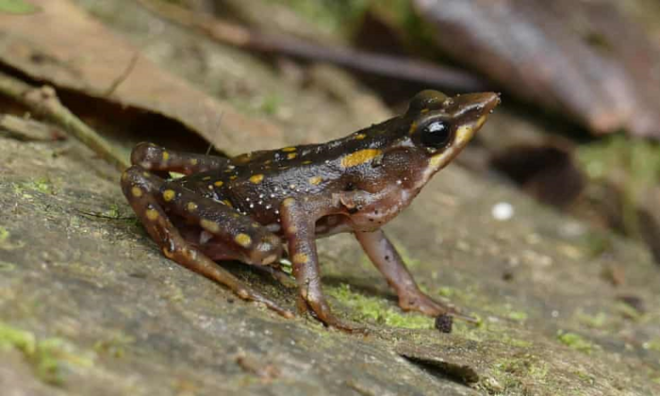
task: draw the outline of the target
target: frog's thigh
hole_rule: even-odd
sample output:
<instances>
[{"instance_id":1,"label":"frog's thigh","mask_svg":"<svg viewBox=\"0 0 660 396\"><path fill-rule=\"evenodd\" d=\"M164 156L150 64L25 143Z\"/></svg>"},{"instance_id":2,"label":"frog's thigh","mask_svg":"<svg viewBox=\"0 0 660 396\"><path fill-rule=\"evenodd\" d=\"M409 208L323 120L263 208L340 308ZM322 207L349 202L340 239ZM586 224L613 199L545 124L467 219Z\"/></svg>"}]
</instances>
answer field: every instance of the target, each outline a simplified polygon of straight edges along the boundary
<instances>
[{"instance_id":1,"label":"frog's thigh","mask_svg":"<svg viewBox=\"0 0 660 396\"><path fill-rule=\"evenodd\" d=\"M247 300L257 301L263 303L283 316L292 317L291 312L281 308L269 299L243 285L238 279L212 261L200 251L186 242L177 229L171 222L158 200L159 188L165 181L149 173L139 166L132 166L122 174L122 189L133 209L154 241L160 246L165 256L185 267L227 287L240 297Z\"/></svg>"},{"instance_id":2,"label":"frog's thigh","mask_svg":"<svg viewBox=\"0 0 660 396\"><path fill-rule=\"evenodd\" d=\"M131 157L131 163L153 171L169 171L182 173L187 175L204 171L222 169L230 165L230 161L228 158L206 155L173 151L164 148L151 143L144 142L139 144L132 150Z\"/></svg>"},{"instance_id":3,"label":"frog's thigh","mask_svg":"<svg viewBox=\"0 0 660 396\"><path fill-rule=\"evenodd\" d=\"M264 227L247 216L241 214L223 202L200 196L174 183L165 183L160 188L159 197L163 205L178 215L197 225L207 233L206 235L214 237L212 243L217 244L220 248L224 247L234 255L227 258L235 258L250 264L267 265L277 263L282 253L282 245L280 239ZM214 259L221 254L218 248L218 255L213 254Z\"/></svg>"}]
</instances>

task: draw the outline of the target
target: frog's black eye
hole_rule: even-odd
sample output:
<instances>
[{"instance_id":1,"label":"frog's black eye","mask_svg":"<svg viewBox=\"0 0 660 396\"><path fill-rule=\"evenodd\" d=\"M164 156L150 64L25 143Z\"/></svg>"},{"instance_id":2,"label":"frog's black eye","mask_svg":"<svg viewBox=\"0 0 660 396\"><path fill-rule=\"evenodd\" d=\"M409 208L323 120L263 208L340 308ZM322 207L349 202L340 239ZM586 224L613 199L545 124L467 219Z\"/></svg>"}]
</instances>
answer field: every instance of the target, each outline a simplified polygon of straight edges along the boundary
<instances>
[{"instance_id":1,"label":"frog's black eye","mask_svg":"<svg viewBox=\"0 0 660 396\"><path fill-rule=\"evenodd\" d=\"M451 142L452 135L450 126L447 122L438 120L427 123L421 130L421 141L425 146L435 148L442 148L448 146Z\"/></svg>"}]
</instances>

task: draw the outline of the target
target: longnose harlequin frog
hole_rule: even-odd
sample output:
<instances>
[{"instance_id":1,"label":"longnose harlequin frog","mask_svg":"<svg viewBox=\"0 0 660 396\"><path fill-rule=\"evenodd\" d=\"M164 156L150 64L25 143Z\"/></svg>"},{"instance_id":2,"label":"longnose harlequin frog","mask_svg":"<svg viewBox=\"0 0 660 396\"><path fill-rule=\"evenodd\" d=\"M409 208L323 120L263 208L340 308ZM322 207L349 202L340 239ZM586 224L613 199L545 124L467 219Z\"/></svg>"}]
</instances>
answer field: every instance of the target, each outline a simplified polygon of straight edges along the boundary
<instances>
[{"instance_id":1,"label":"longnose harlequin frog","mask_svg":"<svg viewBox=\"0 0 660 396\"><path fill-rule=\"evenodd\" d=\"M293 314L244 284L213 261L238 260L248 264L278 268L284 254L290 259L302 302L325 324L349 330L353 327L334 316L323 295L315 238L343 232L352 232L370 259L398 295L402 310L415 310L431 316L446 314L460 315L453 307L435 301L421 292L401 258L381 228L408 205L435 173L447 165L463 149L499 102L499 95L492 93L471 94L448 97L436 90L419 92L411 101L406 113L343 138L322 144L295 146L269 151L257 151L230 158L175 152L147 143L137 145L131 155L132 166L123 173L121 183L125 196L150 235L168 258L229 288L243 299L257 301L289 318ZM167 180L159 177L169 171L184 173L182 178Z\"/></svg>"}]
</instances>

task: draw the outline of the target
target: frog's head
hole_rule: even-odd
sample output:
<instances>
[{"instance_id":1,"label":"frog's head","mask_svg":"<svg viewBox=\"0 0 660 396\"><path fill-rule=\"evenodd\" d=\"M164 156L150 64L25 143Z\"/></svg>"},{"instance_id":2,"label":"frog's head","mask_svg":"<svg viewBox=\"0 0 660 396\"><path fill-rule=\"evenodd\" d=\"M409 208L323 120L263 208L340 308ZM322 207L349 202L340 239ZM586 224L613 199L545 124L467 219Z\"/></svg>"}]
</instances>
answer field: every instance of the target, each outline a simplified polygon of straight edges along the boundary
<instances>
[{"instance_id":1,"label":"frog's head","mask_svg":"<svg viewBox=\"0 0 660 396\"><path fill-rule=\"evenodd\" d=\"M500 102L499 95L493 92L458 95L450 98L439 91L426 90L417 94L411 101L407 112L404 117L407 121L408 133L415 147L424 154L426 159L422 177L426 181L435 173L450 163L453 158L458 155L484 123L489 115Z\"/></svg>"}]
</instances>

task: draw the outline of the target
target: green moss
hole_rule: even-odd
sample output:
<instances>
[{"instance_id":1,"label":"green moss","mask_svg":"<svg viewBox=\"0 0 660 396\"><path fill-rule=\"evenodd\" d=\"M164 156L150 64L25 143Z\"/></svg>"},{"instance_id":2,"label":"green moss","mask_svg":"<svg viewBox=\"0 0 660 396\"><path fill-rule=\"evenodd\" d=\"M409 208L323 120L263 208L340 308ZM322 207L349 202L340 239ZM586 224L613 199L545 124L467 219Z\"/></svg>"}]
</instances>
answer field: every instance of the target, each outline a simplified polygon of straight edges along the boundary
<instances>
[{"instance_id":1,"label":"green moss","mask_svg":"<svg viewBox=\"0 0 660 396\"><path fill-rule=\"evenodd\" d=\"M608 316L603 312L599 312L594 315L590 315L582 312L578 312L576 316L577 320L588 327L596 329L603 328L608 320Z\"/></svg>"},{"instance_id":2,"label":"green moss","mask_svg":"<svg viewBox=\"0 0 660 396\"><path fill-rule=\"evenodd\" d=\"M7 272L15 270L17 266L16 265L16 264L0 260L0 272Z\"/></svg>"},{"instance_id":3,"label":"green moss","mask_svg":"<svg viewBox=\"0 0 660 396\"><path fill-rule=\"evenodd\" d=\"M41 9L23 0L0 0L0 13L21 14L30 14L35 13Z\"/></svg>"},{"instance_id":4,"label":"green moss","mask_svg":"<svg viewBox=\"0 0 660 396\"><path fill-rule=\"evenodd\" d=\"M55 385L62 385L64 381L64 368L68 365L83 367L91 367L93 364L93 359L89 354L79 353L73 345L62 339L58 338L47 338L39 341L34 334L28 331L22 330L0 322L0 350L11 348L15 348L23 353L28 362L32 365L36 376L44 382Z\"/></svg>"},{"instance_id":5,"label":"green moss","mask_svg":"<svg viewBox=\"0 0 660 396\"><path fill-rule=\"evenodd\" d=\"M261 110L265 113L269 115L275 115L281 107L282 99L279 95L272 94L263 98L261 105Z\"/></svg>"},{"instance_id":6,"label":"green moss","mask_svg":"<svg viewBox=\"0 0 660 396\"><path fill-rule=\"evenodd\" d=\"M34 355L36 348L36 340L34 334L29 332L17 329L0 322L0 349L6 350L7 349L13 347L18 349L27 355Z\"/></svg>"},{"instance_id":7,"label":"green moss","mask_svg":"<svg viewBox=\"0 0 660 396\"><path fill-rule=\"evenodd\" d=\"M386 301L381 298L369 297L355 292L351 290L349 285L343 284L338 287L328 288L328 294L334 297L342 304L354 310L355 319L358 321L369 319L386 326L414 329L428 329L433 328L434 324L432 319L423 315L414 313L403 313L397 308L391 307Z\"/></svg>"},{"instance_id":8,"label":"green moss","mask_svg":"<svg viewBox=\"0 0 660 396\"><path fill-rule=\"evenodd\" d=\"M567 332L560 330L557 334L558 341L572 349L585 353L590 354L596 349L596 345L591 342L583 337L575 333Z\"/></svg>"},{"instance_id":9,"label":"green moss","mask_svg":"<svg viewBox=\"0 0 660 396\"><path fill-rule=\"evenodd\" d=\"M651 350L653 351L660 352L660 339L656 338L643 343L642 347L647 350Z\"/></svg>"},{"instance_id":10,"label":"green moss","mask_svg":"<svg viewBox=\"0 0 660 396\"><path fill-rule=\"evenodd\" d=\"M1 226L0 227L0 243L6 242L10 236L10 232L5 228Z\"/></svg>"}]
</instances>

